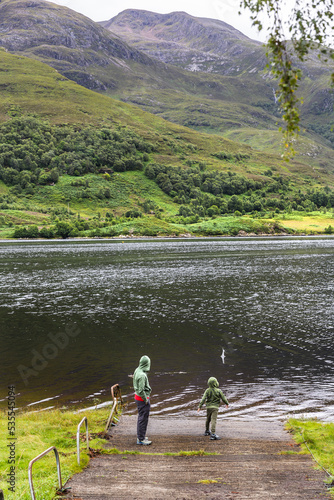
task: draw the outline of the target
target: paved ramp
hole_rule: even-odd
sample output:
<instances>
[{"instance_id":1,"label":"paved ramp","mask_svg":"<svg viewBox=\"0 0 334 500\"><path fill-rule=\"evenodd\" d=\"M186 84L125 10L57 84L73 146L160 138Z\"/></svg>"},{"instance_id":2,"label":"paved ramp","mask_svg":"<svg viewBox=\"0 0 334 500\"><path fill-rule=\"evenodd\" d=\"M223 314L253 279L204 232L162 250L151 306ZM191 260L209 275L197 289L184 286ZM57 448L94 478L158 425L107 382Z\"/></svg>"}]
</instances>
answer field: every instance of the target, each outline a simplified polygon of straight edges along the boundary
<instances>
[{"instance_id":1,"label":"paved ramp","mask_svg":"<svg viewBox=\"0 0 334 500\"><path fill-rule=\"evenodd\" d=\"M153 442L151 446L143 447L136 446L136 416L123 416L118 426L112 429L112 438L108 445L123 450L143 451L144 455L122 455L100 456L91 460L90 465L85 471L73 477L67 486L72 486L71 495L67 498L87 500L109 500L113 499L144 500L192 500L196 499L257 500L282 499L295 500L299 499L308 500L327 499L331 498L324 484L324 474L313 469L313 462L309 455L284 454L284 452L299 451L299 447L293 443L290 436L280 422L220 420L217 427L222 438L220 441L212 441L203 435L205 417L189 418L172 417L168 418L151 417L147 434ZM153 455L157 453L176 452L182 451L201 450L218 455L193 456L175 456Z\"/></svg>"}]
</instances>

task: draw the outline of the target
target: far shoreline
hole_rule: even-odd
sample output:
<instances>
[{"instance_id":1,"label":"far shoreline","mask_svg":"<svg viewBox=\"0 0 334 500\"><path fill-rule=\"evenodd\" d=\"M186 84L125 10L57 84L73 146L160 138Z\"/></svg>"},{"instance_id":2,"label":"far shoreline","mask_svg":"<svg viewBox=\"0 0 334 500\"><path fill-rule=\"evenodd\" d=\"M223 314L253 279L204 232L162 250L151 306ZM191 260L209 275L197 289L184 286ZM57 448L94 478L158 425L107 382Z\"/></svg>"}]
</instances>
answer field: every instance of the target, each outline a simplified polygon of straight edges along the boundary
<instances>
[{"instance_id":1,"label":"far shoreline","mask_svg":"<svg viewBox=\"0 0 334 500\"><path fill-rule=\"evenodd\" d=\"M0 238L0 243L34 243L38 242L39 243L80 242L100 242L104 241L111 242L121 242L124 240L131 241L135 241L176 240L182 241L193 240L212 240L229 239L234 240L238 239L242 240L251 239L294 239L326 239L330 239L334 238L334 234L328 234L324 233L316 234L286 234L269 234L265 233L261 234L251 234L246 233L241 235L190 235L192 234L177 236L170 235L152 236L139 236L123 235L112 237L102 237L98 236L94 237L53 238L52 239L32 238Z\"/></svg>"}]
</instances>

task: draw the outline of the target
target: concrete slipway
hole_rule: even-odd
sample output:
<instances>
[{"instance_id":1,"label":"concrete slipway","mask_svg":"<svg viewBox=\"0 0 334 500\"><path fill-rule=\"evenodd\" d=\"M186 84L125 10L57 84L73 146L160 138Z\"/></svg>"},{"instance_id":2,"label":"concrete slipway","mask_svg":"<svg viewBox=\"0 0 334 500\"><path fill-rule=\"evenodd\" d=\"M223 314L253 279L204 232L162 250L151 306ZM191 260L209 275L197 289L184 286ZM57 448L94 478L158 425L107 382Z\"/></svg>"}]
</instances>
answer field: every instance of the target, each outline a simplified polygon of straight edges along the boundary
<instances>
[{"instance_id":1,"label":"concrete slipway","mask_svg":"<svg viewBox=\"0 0 334 500\"><path fill-rule=\"evenodd\" d=\"M204 417L187 418L173 417L167 418L151 417L147 433L153 444L149 446L136 446L136 416L123 415L118 425L112 428L110 440L107 445L122 450L133 450L145 453L140 455L101 455L91 459L89 467L81 473L74 476L66 485L72 487L67 499L98 500L124 499L139 500L185 500L196 499L257 500L282 499L295 500L300 499L307 500L328 499L333 498L328 492L324 483L325 474L314 469L314 463L309 455L286 454L286 452L298 452L299 448L293 441L281 422L257 420L218 420L217 431L223 439L216 441L212 441L203 435L204 427ZM200 456L167 456L158 454L169 452L200 450L215 454Z\"/></svg>"}]
</instances>

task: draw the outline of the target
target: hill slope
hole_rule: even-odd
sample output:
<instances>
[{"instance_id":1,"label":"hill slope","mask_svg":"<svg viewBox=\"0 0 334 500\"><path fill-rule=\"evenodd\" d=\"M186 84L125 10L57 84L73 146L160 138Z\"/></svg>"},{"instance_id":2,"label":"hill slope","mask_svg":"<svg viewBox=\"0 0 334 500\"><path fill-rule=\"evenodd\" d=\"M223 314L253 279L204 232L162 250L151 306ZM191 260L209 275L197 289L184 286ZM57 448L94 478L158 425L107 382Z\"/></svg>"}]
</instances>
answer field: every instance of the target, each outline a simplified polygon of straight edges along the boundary
<instances>
[{"instance_id":1,"label":"hill slope","mask_svg":"<svg viewBox=\"0 0 334 500\"><path fill-rule=\"evenodd\" d=\"M154 145L154 159L169 164L186 164L187 160L196 161L205 161L210 168L235 171L244 175L260 175L264 169L273 168L283 175L289 175L302 186L306 177L322 184L330 183L334 172L310 167L306 164L295 161L285 164L278 155L261 153L249 147L216 135L200 133L167 121L144 111L137 107L89 90L62 76L56 70L41 62L25 57L13 55L0 48L0 96L0 122L4 122L16 116L23 116L27 113L49 120L52 124L74 124L116 127L127 127L146 140L150 140ZM231 163L230 159L219 158L221 151L233 155L243 155L243 161L236 160Z\"/></svg>"},{"instance_id":2,"label":"hill slope","mask_svg":"<svg viewBox=\"0 0 334 500\"><path fill-rule=\"evenodd\" d=\"M156 150L159 155L167 155L169 163L175 163L188 150L190 156L209 159L212 166L222 165L220 161L212 157L212 153L223 150L232 153L248 154L253 161L263 162L265 157L263 154L253 151L248 147L215 135L203 134L167 121L144 111L137 107L87 89L64 77L48 65L26 57L13 55L0 48L0 62L2 71L0 71L0 122L4 122L15 116L19 116L28 113L44 118L55 124L65 124L100 125L129 127L141 136L152 141L156 146ZM280 162L279 158L272 155L271 159L279 169ZM189 148L189 144L193 144L193 151ZM178 148L173 141L177 141Z\"/></svg>"},{"instance_id":3,"label":"hill slope","mask_svg":"<svg viewBox=\"0 0 334 500\"><path fill-rule=\"evenodd\" d=\"M117 86L118 72L123 79L130 73L132 64L136 67L136 71L140 74L140 68L144 67L146 72L157 67L161 70L164 65L152 60L143 53L131 47L117 36L112 34L88 18L67 8L41 0L3 0L0 5L1 32L0 39L0 45L12 52L41 60L53 66L65 76L91 89L102 91ZM104 68L103 75L100 81L98 71L89 71L93 68ZM114 72L116 81L112 80Z\"/></svg>"},{"instance_id":4,"label":"hill slope","mask_svg":"<svg viewBox=\"0 0 334 500\"><path fill-rule=\"evenodd\" d=\"M260 43L250 39L222 21L194 17L182 12L174 12L170 14L157 14L145 11L131 9L124 11L112 19L101 24L141 51L157 59L193 72L205 73L208 78L213 74L237 77L248 90L248 101L238 92L232 96L235 102L242 102L261 108L277 117L277 107L275 107L274 91L277 85L264 72L267 61L264 46ZM319 53L314 50L305 62L298 64L303 71L304 77L300 84L300 93L304 98L304 103L301 107L302 125L311 131L318 132L334 146L334 136L331 132L331 125L334 121L334 97L329 87L330 81L329 75L334 71L334 62L323 63L318 57ZM236 123L229 128L239 128ZM262 84L265 75L266 86ZM226 78L220 81L225 84Z\"/></svg>"},{"instance_id":5,"label":"hill slope","mask_svg":"<svg viewBox=\"0 0 334 500\"><path fill-rule=\"evenodd\" d=\"M255 107L257 111L249 109L247 115L258 116L265 112L275 119L279 116L274 96L276 85L263 71L267 62L263 45L246 37L232 27L221 21L193 17L181 11L163 15L134 9L124 11L114 18L101 24L126 40L141 51L157 59L196 73L204 73L210 81L213 75L233 76L236 83L235 92L230 94L231 103L237 108L240 116L245 117L245 106L240 109L240 103ZM318 58L318 52L311 53L307 61L299 64L305 76L300 84L300 93L303 97L304 102L301 107L302 133L306 130L314 140L330 147L334 146L334 135L331 128L334 121L334 98L329 86L330 81L329 74L334 71L334 62L325 64ZM247 141L242 132L244 128L243 120L221 121L219 126L212 108L208 113L213 120L202 121L202 125L210 127L243 141ZM250 130L253 146L267 149L262 137L267 128L272 128L272 122L267 118L267 124L263 127L264 120L248 120L246 127L250 129L263 129L259 135L254 130ZM221 95L217 96L214 90L208 92L206 97L225 99ZM247 99L240 90L240 85L247 89ZM222 77L221 84L228 87L228 80ZM196 117L192 116L190 126L196 124ZM211 83L211 87L215 88L217 81ZM197 116L197 123L201 122ZM321 138L313 133L320 134Z\"/></svg>"},{"instance_id":6,"label":"hill slope","mask_svg":"<svg viewBox=\"0 0 334 500\"><path fill-rule=\"evenodd\" d=\"M253 148L274 150L280 152L280 135L277 131L277 106L274 99L272 82L262 76L261 67L264 63L264 50L259 44L248 39L229 26L214 20L196 19L184 13L168 15L161 30L158 15L147 13L148 25L159 43L167 44L170 49L160 52L169 54L174 65L166 65L164 61L148 55L154 45L151 38L149 50L145 49L146 28L140 38L140 51L92 21L66 8L38 0L3 0L0 4L1 28L0 43L10 51L43 61L55 68L62 74L86 87L135 104L146 110L174 122L199 130L227 135L251 144ZM311 103L304 105L307 112L304 120L308 130L304 159L314 166L332 167L327 152L331 144L328 140L332 115L329 110L331 99L326 86L326 79L324 75L309 86ZM129 41L134 43L132 32L137 36L143 23L141 11L128 11L123 15L117 16L117 22L107 24L116 27L123 24L122 38L130 33ZM195 51L197 56L190 62L198 65L202 57L202 71L186 71L188 55ZM184 37L175 41L171 41L182 25ZM218 74L223 67L229 76ZM135 20L140 23L137 28L133 27ZM307 155L310 150L318 154ZM314 110L315 99L318 104ZM181 67L174 66L179 62Z\"/></svg>"},{"instance_id":7,"label":"hill slope","mask_svg":"<svg viewBox=\"0 0 334 500\"><path fill-rule=\"evenodd\" d=\"M219 136L203 134L163 120L136 107L86 89L67 79L45 64L25 57L13 55L0 49L0 178L0 235L8 236L27 237L65 237L72 235L92 236L128 234L152 235L157 234L178 234L191 231L197 234L237 234L240 229L250 232L265 232L282 231L282 226L275 220L261 221L256 214L258 210L278 210L303 203L302 207L313 209L326 203L334 204L331 194L318 193L318 188L325 185L334 186L333 173L309 167L306 163L292 162L285 166L277 156L261 153ZM249 216L239 219L232 216L217 217L218 215L244 211L248 214L255 210L254 220ZM21 224L30 224L30 230L21 229Z\"/></svg>"}]
</instances>

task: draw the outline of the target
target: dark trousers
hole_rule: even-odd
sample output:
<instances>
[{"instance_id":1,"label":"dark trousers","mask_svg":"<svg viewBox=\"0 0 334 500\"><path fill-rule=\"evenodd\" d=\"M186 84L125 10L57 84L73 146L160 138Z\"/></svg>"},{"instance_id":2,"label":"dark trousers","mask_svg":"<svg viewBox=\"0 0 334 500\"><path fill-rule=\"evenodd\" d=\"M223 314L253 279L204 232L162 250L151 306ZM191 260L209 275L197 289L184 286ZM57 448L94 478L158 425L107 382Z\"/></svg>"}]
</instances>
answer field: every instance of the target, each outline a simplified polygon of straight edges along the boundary
<instances>
[{"instance_id":1,"label":"dark trousers","mask_svg":"<svg viewBox=\"0 0 334 500\"><path fill-rule=\"evenodd\" d=\"M136 400L137 407L138 411L137 432L137 438L141 441L145 439L149 416L150 410L150 403L149 400L147 404L143 401L140 401Z\"/></svg>"},{"instance_id":2,"label":"dark trousers","mask_svg":"<svg viewBox=\"0 0 334 500\"><path fill-rule=\"evenodd\" d=\"M216 424L218 413L218 408L207 408L206 428L206 431L209 431L210 424L211 422L211 433L215 434L216 428Z\"/></svg>"}]
</instances>

